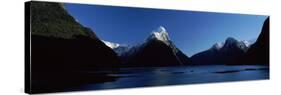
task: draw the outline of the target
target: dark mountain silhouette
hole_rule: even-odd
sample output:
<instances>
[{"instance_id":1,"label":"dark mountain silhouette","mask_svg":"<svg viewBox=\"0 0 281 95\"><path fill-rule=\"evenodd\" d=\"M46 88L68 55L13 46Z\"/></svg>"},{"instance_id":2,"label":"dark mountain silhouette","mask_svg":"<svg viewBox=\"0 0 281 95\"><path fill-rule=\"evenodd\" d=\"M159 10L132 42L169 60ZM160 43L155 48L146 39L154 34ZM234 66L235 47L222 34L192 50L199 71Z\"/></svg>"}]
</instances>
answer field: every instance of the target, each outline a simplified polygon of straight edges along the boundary
<instances>
[{"instance_id":1,"label":"dark mountain silhouette","mask_svg":"<svg viewBox=\"0 0 281 95\"><path fill-rule=\"evenodd\" d=\"M121 63L116 53L112 49L108 47L88 28L84 27L80 24L71 16L68 13L64 8L63 4L58 3L44 2L33 2L29 2L31 25L31 80L32 85L30 90L25 90L29 93L38 93L47 92L58 91L62 88L80 84L85 83L94 83L99 82L110 81L114 80L114 77L110 77L103 74L94 74L88 75L80 72L84 71L91 70L92 72L99 69L109 69L115 71L112 68L118 67Z\"/></svg>"},{"instance_id":2,"label":"dark mountain silhouette","mask_svg":"<svg viewBox=\"0 0 281 95\"><path fill-rule=\"evenodd\" d=\"M252 45L248 51L244 60L246 60L246 62L244 63L251 64L256 64L265 65L269 65L269 30L270 32L269 25L270 27L269 22L270 24L269 16L264 22L261 33L260 34L256 42Z\"/></svg>"},{"instance_id":3,"label":"dark mountain silhouette","mask_svg":"<svg viewBox=\"0 0 281 95\"><path fill-rule=\"evenodd\" d=\"M160 27L150 35L144 43L139 45L132 48L127 52L122 55L121 58L125 59L125 66L130 66L145 67L149 66L150 67L171 66L178 66L187 64L189 62L189 58L178 49L172 42L169 38L168 34L165 29L163 26Z\"/></svg>"},{"instance_id":4,"label":"dark mountain silhouette","mask_svg":"<svg viewBox=\"0 0 281 95\"><path fill-rule=\"evenodd\" d=\"M235 39L230 37L228 38L227 38L223 46L219 46L219 44L218 43L214 45L213 46L213 47L207 50L194 55L194 56L191 57L192 65L220 65L231 64L235 64L240 60L236 60L244 56L248 48L242 41L238 41Z\"/></svg>"},{"instance_id":5,"label":"dark mountain silhouette","mask_svg":"<svg viewBox=\"0 0 281 95\"><path fill-rule=\"evenodd\" d=\"M40 68L36 68L41 66L46 67L52 67L54 70L55 68L60 69L89 69L103 67L108 67L117 66L120 62L114 51L108 47L88 28L84 27L75 21L75 19L69 15L62 4L57 3L53 3L31 2L31 16L32 20L31 25L32 25L31 29L32 29L31 35L32 61L32 66L37 66L33 69L43 70Z\"/></svg>"},{"instance_id":6,"label":"dark mountain silhouette","mask_svg":"<svg viewBox=\"0 0 281 95\"><path fill-rule=\"evenodd\" d=\"M249 47L242 41L238 41L233 38L228 38L222 47L221 46L220 48L218 44L216 44L211 48L205 51L198 53L191 57L191 61L192 65L223 65L269 65L269 18L267 18L264 23L262 29L262 30L256 42Z\"/></svg>"}]
</instances>

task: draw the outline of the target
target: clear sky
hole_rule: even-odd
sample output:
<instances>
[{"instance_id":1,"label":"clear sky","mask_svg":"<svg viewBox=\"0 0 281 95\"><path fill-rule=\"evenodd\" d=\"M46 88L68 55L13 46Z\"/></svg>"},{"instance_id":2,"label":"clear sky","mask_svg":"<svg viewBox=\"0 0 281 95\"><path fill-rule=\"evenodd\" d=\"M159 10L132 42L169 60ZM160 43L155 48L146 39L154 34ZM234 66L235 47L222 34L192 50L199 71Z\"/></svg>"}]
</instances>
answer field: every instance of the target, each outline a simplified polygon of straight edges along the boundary
<instances>
[{"instance_id":1,"label":"clear sky","mask_svg":"<svg viewBox=\"0 0 281 95\"><path fill-rule=\"evenodd\" d=\"M88 5L78 4L64 4L69 13L80 23L84 26L91 28L100 39L116 43L132 45L143 42L151 33L152 31L160 26L164 26L174 44L188 56L191 56L197 53L208 49L217 42L224 42L227 37L233 37L238 40L251 40L256 39L261 31L262 25L267 16L259 15L230 14L221 13L199 12L190 11L168 10L157 9L137 8L120 7L106 6Z\"/></svg>"}]
</instances>

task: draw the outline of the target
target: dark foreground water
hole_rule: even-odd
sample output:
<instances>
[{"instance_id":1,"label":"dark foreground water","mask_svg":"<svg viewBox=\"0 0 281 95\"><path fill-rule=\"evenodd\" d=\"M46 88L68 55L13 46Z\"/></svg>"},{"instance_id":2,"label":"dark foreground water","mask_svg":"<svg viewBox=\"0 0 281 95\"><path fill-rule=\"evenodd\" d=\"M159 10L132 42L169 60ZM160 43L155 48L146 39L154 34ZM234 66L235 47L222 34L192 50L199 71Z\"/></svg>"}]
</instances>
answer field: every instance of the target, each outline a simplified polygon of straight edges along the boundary
<instances>
[{"instance_id":1,"label":"dark foreground water","mask_svg":"<svg viewBox=\"0 0 281 95\"><path fill-rule=\"evenodd\" d=\"M266 66L231 66L218 65L214 66L199 66L177 67L169 67L147 68L122 68L119 73L111 74L107 74L110 76L114 76L118 77L116 80L102 83L87 84L78 87L68 88L65 90L97 90L102 89L125 88L135 87L158 86L165 85L188 84L201 83L220 82L237 81L250 80L254 80L269 79L269 68Z\"/></svg>"}]
</instances>

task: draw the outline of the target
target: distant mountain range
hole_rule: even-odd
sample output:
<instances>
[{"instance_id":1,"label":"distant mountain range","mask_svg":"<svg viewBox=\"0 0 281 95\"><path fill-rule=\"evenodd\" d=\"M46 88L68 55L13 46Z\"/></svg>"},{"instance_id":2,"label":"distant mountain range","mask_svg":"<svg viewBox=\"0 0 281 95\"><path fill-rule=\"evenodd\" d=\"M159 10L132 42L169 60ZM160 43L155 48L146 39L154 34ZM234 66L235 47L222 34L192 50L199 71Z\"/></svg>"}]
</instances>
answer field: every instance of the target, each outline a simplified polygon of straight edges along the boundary
<instances>
[{"instance_id":1,"label":"distant mountain range","mask_svg":"<svg viewBox=\"0 0 281 95\"><path fill-rule=\"evenodd\" d=\"M212 47L207 50L198 53L194 55L190 58L177 48L170 39L168 33L164 27L160 26L159 28L153 31L143 43L134 46L122 45L105 41L104 42L107 46L112 48L117 54L118 52L119 57L123 62L123 66L170 66L193 65L237 65L258 64L261 62L264 64L269 63L266 61L260 61L254 64L255 61L250 61L250 59L253 60L257 57L253 52L259 51L252 48L260 47L265 44L259 45L256 44L261 42L262 37L264 37L265 33L260 35L256 42L255 39L248 41L244 40L240 41L235 39L236 38L229 37L223 42L219 43L215 43ZM268 30L263 28L263 31ZM262 60L265 58L258 58ZM264 43L267 41L263 41ZM266 54L266 50L262 50L265 51ZM266 26L266 21L265 24Z\"/></svg>"},{"instance_id":2,"label":"distant mountain range","mask_svg":"<svg viewBox=\"0 0 281 95\"><path fill-rule=\"evenodd\" d=\"M213 45L213 47L205 51L196 54L191 57L192 63L191 61L191 65L241 65L255 65L253 64L260 65L268 65L269 63L269 18L267 18L264 23L263 26L262 31L258 38L256 42L248 41L237 41L236 39L232 38L227 38L227 39L224 44L220 43Z\"/></svg>"},{"instance_id":3,"label":"distant mountain range","mask_svg":"<svg viewBox=\"0 0 281 95\"><path fill-rule=\"evenodd\" d=\"M130 47L131 48L127 47L120 55L120 58L123 59L124 63L123 67L124 66L152 66L156 67L163 66L176 66L185 65L188 63L189 59L189 58L176 47L170 39L168 33L164 27L162 26L161 26L155 30L152 31L151 35L148 36L143 43ZM112 47L110 46L112 45L108 44L109 47ZM121 52L116 50L115 50L117 52Z\"/></svg>"},{"instance_id":4,"label":"distant mountain range","mask_svg":"<svg viewBox=\"0 0 281 95\"><path fill-rule=\"evenodd\" d=\"M269 49L268 20L266 20L264 26L260 35L256 42L254 43L247 41L239 41L230 37L223 43L216 43L209 49L196 54L190 58L179 49L176 46L169 37L167 30L162 26L161 26L154 30L152 32L142 43L132 46L128 45L124 45L102 40L96 36L92 30L81 25L65 10L63 4L53 3L38 3L34 2L31 6L32 15L31 16L33 19L31 23L32 25L31 29L32 43L32 51L33 59L32 59L34 70L42 71L47 67L55 69L53 70L72 69L83 70L101 68L112 68L121 66L138 67L152 67L167 66L200 65L229 64L245 64L248 62L252 64L259 63L266 64L268 63ZM260 61L252 61L255 59ZM248 60L246 61L240 61L242 60Z\"/></svg>"},{"instance_id":5,"label":"distant mountain range","mask_svg":"<svg viewBox=\"0 0 281 95\"><path fill-rule=\"evenodd\" d=\"M192 65L208 65L221 64L219 65L226 64L233 64L237 63L237 58L240 58L245 55L247 51L252 43L250 43L247 41L239 41L233 38L229 37L229 39L228 37L224 43L218 43L214 44L211 48L207 50L196 54L191 57L192 62Z\"/></svg>"},{"instance_id":6,"label":"distant mountain range","mask_svg":"<svg viewBox=\"0 0 281 95\"><path fill-rule=\"evenodd\" d=\"M118 52L119 57L123 62L123 66L169 66L192 65L236 65L259 64L259 62L265 64L269 62L264 60L264 58L258 58L264 61L251 61L249 60L254 60L263 54L268 55L266 49L270 49L268 48L269 44L264 44L270 41L263 39L268 39L268 34L262 32L257 40L254 39L249 41L244 40L240 41L235 39L236 38L228 37L225 42L219 43L215 43L212 47L207 50L198 53L194 55L190 58L177 48L170 39L168 33L164 27L160 26L159 28L153 31L143 43L134 46L122 45L105 41L104 42L107 46L112 48L117 54ZM266 31L266 24L266 20L262 31ZM264 51L263 53L255 54L259 51ZM266 48L262 50L262 47ZM268 45L268 46L262 46L264 45Z\"/></svg>"},{"instance_id":7,"label":"distant mountain range","mask_svg":"<svg viewBox=\"0 0 281 95\"><path fill-rule=\"evenodd\" d=\"M263 26L262 31L255 43L247 41L239 41L233 38L227 38L224 43L216 43L209 49L194 55L190 58L179 49L177 47L170 38L166 29L162 25L153 31L142 43L133 46L114 43L107 41L105 41L95 35L95 32L88 28L81 25L66 11L63 4L59 3L44 2L32 1L27 9L30 13L31 22L29 26L31 31L30 40L30 44L26 45L31 47L30 64L26 63L30 70L25 70L30 72L30 77L26 77L27 81L29 81L27 87L31 87L26 92L34 93L55 91L66 86L70 86L84 84L100 83L108 81L113 81L119 77L107 75L109 73L114 74L121 67L152 67L175 66L206 65L215 65L219 64L228 65L269 65L269 18L266 19ZM98 72L101 70L107 70L107 72Z\"/></svg>"}]
</instances>

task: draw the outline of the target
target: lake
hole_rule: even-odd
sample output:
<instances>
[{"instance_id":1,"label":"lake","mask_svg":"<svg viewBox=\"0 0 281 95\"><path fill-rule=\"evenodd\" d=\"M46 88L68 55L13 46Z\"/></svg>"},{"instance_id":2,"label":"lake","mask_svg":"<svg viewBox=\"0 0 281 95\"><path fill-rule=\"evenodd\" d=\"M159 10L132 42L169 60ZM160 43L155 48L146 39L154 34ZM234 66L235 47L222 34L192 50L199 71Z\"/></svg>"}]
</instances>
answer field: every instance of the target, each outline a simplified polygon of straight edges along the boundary
<instances>
[{"instance_id":1,"label":"lake","mask_svg":"<svg viewBox=\"0 0 281 95\"><path fill-rule=\"evenodd\" d=\"M258 80L269 79L269 67L267 66L252 65L250 66L247 65L239 66L213 65L211 66L197 66L175 67L166 67L132 68L122 68L121 67L120 72L112 74L108 74L108 76L114 76L118 77L115 81L111 81L102 83L89 84L80 86L79 87L69 88L66 90L97 90L102 89L125 88L136 87L159 86L165 85L188 84L202 83L221 82L238 81L251 80Z\"/></svg>"}]
</instances>

